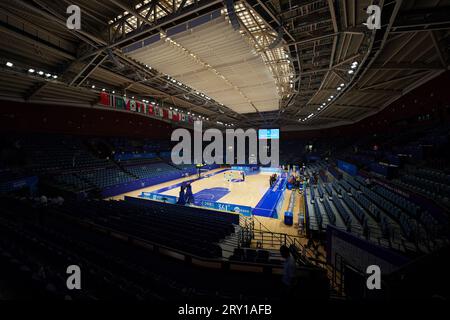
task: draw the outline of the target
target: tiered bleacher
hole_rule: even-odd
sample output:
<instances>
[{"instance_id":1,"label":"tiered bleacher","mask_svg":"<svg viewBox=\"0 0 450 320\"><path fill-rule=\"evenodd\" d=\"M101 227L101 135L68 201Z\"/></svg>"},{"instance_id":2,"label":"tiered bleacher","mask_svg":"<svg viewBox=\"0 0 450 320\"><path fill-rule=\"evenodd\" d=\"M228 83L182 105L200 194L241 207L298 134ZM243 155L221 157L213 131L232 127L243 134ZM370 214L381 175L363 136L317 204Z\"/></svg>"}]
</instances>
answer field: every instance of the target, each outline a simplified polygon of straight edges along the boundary
<instances>
[{"instance_id":1,"label":"tiered bleacher","mask_svg":"<svg viewBox=\"0 0 450 320\"><path fill-rule=\"evenodd\" d=\"M341 201L337 195L333 196L333 203L337 209L337 210L341 217L346 227L346 230L350 232L351 232L352 228L352 218L349 213L347 209L345 209L341 202Z\"/></svg>"},{"instance_id":2,"label":"tiered bleacher","mask_svg":"<svg viewBox=\"0 0 450 320\"><path fill-rule=\"evenodd\" d=\"M134 176L141 179L162 176L176 172L177 173L181 171L175 167L163 162L159 162L157 163L150 163L143 165L139 165L129 166L125 167L125 170Z\"/></svg>"},{"instance_id":3,"label":"tiered bleacher","mask_svg":"<svg viewBox=\"0 0 450 320\"><path fill-rule=\"evenodd\" d=\"M55 181L58 186L65 190L67 190L76 193L83 191L86 191L95 188L95 185L83 179L75 173L68 173L70 174L65 174L57 175L53 176L53 180Z\"/></svg>"},{"instance_id":4,"label":"tiered bleacher","mask_svg":"<svg viewBox=\"0 0 450 320\"><path fill-rule=\"evenodd\" d=\"M177 209L156 203L152 206L141 206L125 202L105 201L66 202L55 204L38 200L2 197L0 212L0 263L3 272L8 273L8 281L14 283L12 295L17 291L22 297L26 296L42 299L68 299L72 300L101 299L175 300L188 297L192 299L243 299L254 298L263 299L274 294L273 289L280 280L267 274L243 274L235 273L225 274L213 269L200 269L187 265L182 261L164 258L154 250L149 249L149 244L157 244L161 250L169 247L201 256L220 259L221 253L216 241L235 231L236 216L223 213L205 214L200 210L186 207ZM82 271L82 290L68 290L66 284L67 279L66 268L70 265L78 265ZM269 252L262 250L245 249L245 260L263 263L269 262ZM235 281L246 281L250 288L236 288ZM6 284L2 281L2 290Z\"/></svg>"},{"instance_id":5,"label":"tiered bleacher","mask_svg":"<svg viewBox=\"0 0 450 320\"><path fill-rule=\"evenodd\" d=\"M333 166L328 166L328 170L333 171L331 183L325 183L321 180L308 179L310 184L306 191L310 226L311 230L326 231L327 223L379 244L403 252L429 252L446 238L443 234L443 230L449 230L437 222L434 216L414 202L407 199L377 183L368 183L368 179L358 175L353 177ZM441 179L446 175L440 175Z\"/></svg>"},{"instance_id":6,"label":"tiered bleacher","mask_svg":"<svg viewBox=\"0 0 450 320\"><path fill-rule=\"evenodd\" d=\"M440 202L447 206L450 205L450 186L448 183L448 176L443 172L439 172L418 168L410 168L402 173L398 179L394 180L398 185L427 196L432 199Z\"/></svg>"},{"instance_id":7,"label":"tiered bleacher","mask_svg":"<svg viewBox=\"0 0 450 320\"><path fill-rule=\"evenodd\" d=\"M102 189L109 186L116 185L123 183L129 182L135 180L132 176L123 171L118 168L99 168L93 170L80 172L76 175L82 179L96 186L97 188Z\"/></svg>"},{"instance_id":8,"label":"tiered bleacher","mask_svg":"<svg viewBox=\"0 0 450 320\"><path fill-rule=\"evenodd\" d=\"M75 169L81 169L107 166L110 162L106 159L101 159L93 155L83 144L81 138L67 136L40 135L36 136L29 136L17 137L16 145L20 149L24 151L26 157L30 160L26 167L30 170L37 172L45 171L46 172L54 172Z\"/></svg>"},{"instance_id":9,"label":"tiered bleacher","mask_svg":"<svg viewBox=\"0 0 450 320\"><path fill-rule=\"evenodd\" d=\"M68 204L58 208L59 211L91 221L100 226L125 233L146 240L204 257L222 257L221 249L217 242L235 232L232 222L236 223L237 216L228 214L204 212L194 208L182 206L169 206L155 202L147 201L143 205L133 204L123 201L85 201L77 204L78 211Z\"/></svg>"},{"instance_id":10,"label":"tiered bleacher","mask_svg":"<svg viewBox=\"0 0 450 320\"><path fill-rule=\"evenodd\" d=\"M20 135L8 137L8 145L19 155L22 162L19 168L0 170L0 189L8 193L8 183L19 177L25 177L37 174L41 180L41 187L48 187L47 191L56 192L61 191L63 195L68 196L72 195L83 198L88 194L102 194L106 189L105 196L111 196L120 191L127 192L129 187L138 186L135 182L144 181L146 186L156 183L178 178L182 176L196 174L195 165L175 165L170 162L169 144L165 142L148 140L141 140L122 138L96 138L62 135L58 136L54 135L38 134L40 135Z\"/></svg>"},{"instance_id":11,"label":"tiered bleacher","mask_svg":"<svg viewBox=\"0 0 450 320\"><path fill-rule=\"evenodd\" d=\"M325 198L323 203L325 208L326 213L328 217L329 222L333 225L336 225L336 217L329 203L328 199Z\"/></svg>"}]
</instances>

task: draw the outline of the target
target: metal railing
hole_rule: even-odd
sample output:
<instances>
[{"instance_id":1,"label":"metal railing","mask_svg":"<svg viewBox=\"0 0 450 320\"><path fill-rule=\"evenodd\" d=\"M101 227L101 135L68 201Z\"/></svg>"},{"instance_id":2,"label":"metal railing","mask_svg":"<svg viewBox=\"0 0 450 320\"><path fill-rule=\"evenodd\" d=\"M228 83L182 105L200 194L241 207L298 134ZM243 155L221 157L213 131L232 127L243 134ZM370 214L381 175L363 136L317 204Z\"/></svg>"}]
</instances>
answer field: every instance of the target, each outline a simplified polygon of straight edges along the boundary
<instances>
[{"instance_id":1,"label":"metal railing","mask_svg":"<svg viewBox=\"0 0 450 320\"><path fill-rule=\"evenodd\" d=\"M239 242L240 246L247 247L254 243L257 248L266 249L278 249L282 245L289 247L294 257L299 265L317 267L325 271L333 292L340 296L344 296L343 269L345 264L340 256L335 259L338 262L335 267L329 264L323 259L319 259L316 252L302 243L306 239L299 236L290 235L283 233L272 232L254 216L250 217L240 216L240 222L241 228L239 236Z\"/></svg>"}]
</instances>

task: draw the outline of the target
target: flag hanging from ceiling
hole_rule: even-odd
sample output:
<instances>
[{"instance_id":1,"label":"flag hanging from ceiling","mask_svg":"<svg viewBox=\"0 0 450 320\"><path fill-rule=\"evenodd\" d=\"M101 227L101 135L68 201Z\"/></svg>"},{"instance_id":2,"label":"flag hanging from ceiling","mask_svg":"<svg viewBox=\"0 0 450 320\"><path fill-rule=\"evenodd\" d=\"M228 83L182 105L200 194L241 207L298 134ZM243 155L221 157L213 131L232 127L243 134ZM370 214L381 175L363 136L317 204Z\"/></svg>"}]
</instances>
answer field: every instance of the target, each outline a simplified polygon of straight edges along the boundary
<instances>
[{"instance_id":1,"label":"flag hanging from ceiling","mask_svg":"<svg viewBox=\"0 0 450 320\"><path fill-rule=\"evenodd\" d=\"M155 107L155 114L160 117L163 117L163 109L160 107Z\"/></svg>"},{"instance_id":2,"label":"flag hanging from ceiling","mask_svg":"<svg viewBox=\"0 0 450 320\"><path fill-rule=\"evenodd\" d=\"M118 96L111 96L111 105L117 109L125 109L125 103L122 97Z\"/></svg>"},{"instance_id":3,"label":"flag hanging from ceiling","mask_svg":"<svg viewBox=\"0 0 450 320\"><path fill-rule=\"evenodd\" d=\"M111 105L111 101L110 96L109 94L105 92L101 92L100 95L100 102L102 105L109 106Z\"/></svg>"},{"instance_id":4,"label":"flag hanging from ceiling","mask_svg":"<svg viewBox=\"0 0 450 320\"><path fill-rule=\"evenodd\" d=\"M150 115L158 116L159 117L177 122L194 123L194 118L190 115L186 115L186 114L167 109L150 103L146 103L132 99L120 96L112 95L105 92L100 92L100 104L106 106L110 106L119 109L132 111Z\"/></svg>"},{"instance_id":5,"label":"flag hanging from ceiling","mask_svg":"<svg viewBox=\"0 0 450 320\"><path fill-rule=\"evenodd\" d=\"M136 111L140 113L143 112L143 103L139 101L136 101Z\"/></svg>"},{"instance_id":6,"label":"flag hanging from ceiling","mask_svg":"<svg viewBox=\"0 0 450 320\"><path fill-rule=\"evenodd\" d=\"M135 100L131 100L130 103L130 110L133 111L137 111L137 105Z\"/></svg>"},{"instance_id":7,"label":"flag hanging from ceiling","mask_svg":"<svg viewBox=\"0 0 450 320\"><path fill-rule=\"evenodd\" d=\"M136 111L136 101L133 99L127 99L126 97L126 109L130 111Z\"/></svg>"}]
</instances>

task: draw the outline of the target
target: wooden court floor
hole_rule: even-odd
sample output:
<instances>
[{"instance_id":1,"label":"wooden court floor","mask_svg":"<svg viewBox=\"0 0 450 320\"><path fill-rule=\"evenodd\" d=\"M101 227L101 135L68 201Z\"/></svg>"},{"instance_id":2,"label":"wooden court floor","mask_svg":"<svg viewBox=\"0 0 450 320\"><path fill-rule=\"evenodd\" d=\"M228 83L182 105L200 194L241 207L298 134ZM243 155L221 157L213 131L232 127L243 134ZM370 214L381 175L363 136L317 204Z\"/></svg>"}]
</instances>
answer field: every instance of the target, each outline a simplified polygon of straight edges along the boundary
<instances>
[{"instance_id":1,"label":"wooden court floor","mask_svg":"<svg viewBox=\"0 0 450 320\"><path fill-rule=\"evenodd\" d=\"M223 169L215 169L207 172L210 174L216 174L210 177L191 182L193 194L203 190L203 194L208 192L204 189L225 188L230 191L217 201L224 203L229 203L248 206L255 207L269 188L269 175L260 173L246 176L245 182L227 182L224 177ZM293 216L294 225L290 226L284 224L284 212L287 210L291 193L296 191L286 190L284 200L277 218L271 218L259 216L253 216L255 223L255 228L278 233L285 233L292 236L301 236L298 229L298 218L299 214L303 214L303 198L297 194L294 210L294 218ZM109 198L116 200L123 200L125 196L135 197L139 196L142 192L154 192L161 189L165 189L161 194L177 196L180 188L176 187L172 189L168 188L184 181L193 179L195 177L192 176L184 178L178 179L152 186L136 190Z\"/></svg>"}]
</instances>

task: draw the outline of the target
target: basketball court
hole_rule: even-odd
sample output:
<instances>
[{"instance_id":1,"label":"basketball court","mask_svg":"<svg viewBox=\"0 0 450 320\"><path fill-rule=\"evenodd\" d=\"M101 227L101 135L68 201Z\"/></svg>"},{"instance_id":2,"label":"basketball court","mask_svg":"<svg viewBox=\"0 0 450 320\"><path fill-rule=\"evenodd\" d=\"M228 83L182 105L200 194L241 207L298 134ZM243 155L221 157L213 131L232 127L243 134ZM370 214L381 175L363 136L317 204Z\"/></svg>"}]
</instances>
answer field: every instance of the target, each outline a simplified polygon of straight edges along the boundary
<instances>
[{"instance_id":1,"label":"basketball court","mask_svg":"<svg viewBox=\"0 0 450 320\"><path fill-rule=\"evenodd\" d=\"M212 208L209 204L213 203L228 204L236 206L250 207L254 216L258 216L265 225L273 226L272 220L276 221L282 219L291 191L285 189L285 179L284 175L279 176L277 181L271 188L269 182L270 172L258 172L245 175L245 179L242 179L241 171L224 168L220 168L211 170L202 174L200 178L196 175L192 175L187 177L166 182L119 195L111 198L115 200L123 200L125 196L132 197L143 197L143 194L148 193L171 197L178 197L182 185L190 184L195 201L195 205ZM271 231L278 232L277 228L271 228Z\"/></svg>"}]
</instances>

